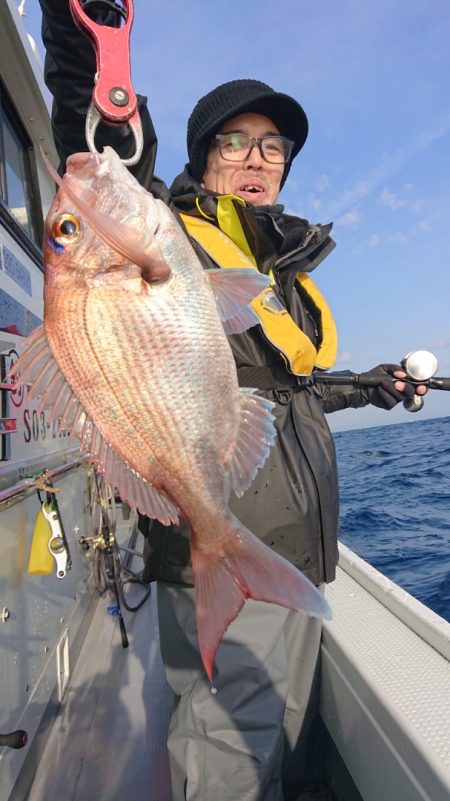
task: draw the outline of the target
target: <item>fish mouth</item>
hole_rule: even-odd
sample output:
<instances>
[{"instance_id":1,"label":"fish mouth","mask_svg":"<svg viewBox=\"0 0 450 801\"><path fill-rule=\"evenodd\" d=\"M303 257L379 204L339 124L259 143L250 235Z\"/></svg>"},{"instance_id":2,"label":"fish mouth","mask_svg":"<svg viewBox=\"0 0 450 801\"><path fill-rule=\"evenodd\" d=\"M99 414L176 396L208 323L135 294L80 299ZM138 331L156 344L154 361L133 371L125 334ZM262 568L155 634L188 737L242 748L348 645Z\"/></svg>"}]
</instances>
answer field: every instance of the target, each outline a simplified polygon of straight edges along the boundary
<instances>
[{"instance_id":1,"label":"fish mouth","mask_svg":"<svg viewBox=\"0 0 450 801\"><path fill-rule=\"evenodd\" d=\"M72 154L68 157L66 167L66 174L76 176L77 178L84 179L93 177L96 172L98 174L99 166L104 168L105 162L105 157L103 153L95 154L88 152L80 152Z\"/></svg>"}]
</instances>

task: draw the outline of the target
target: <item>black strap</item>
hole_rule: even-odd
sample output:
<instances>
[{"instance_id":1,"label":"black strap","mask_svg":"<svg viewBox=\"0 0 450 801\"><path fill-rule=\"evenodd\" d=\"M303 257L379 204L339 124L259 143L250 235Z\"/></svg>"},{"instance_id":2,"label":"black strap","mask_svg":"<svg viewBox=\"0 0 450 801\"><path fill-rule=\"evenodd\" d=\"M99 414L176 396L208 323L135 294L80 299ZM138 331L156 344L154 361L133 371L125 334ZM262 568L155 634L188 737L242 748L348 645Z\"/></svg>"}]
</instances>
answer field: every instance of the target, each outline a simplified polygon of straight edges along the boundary
<instances>
[{"instance_id":1,"label":"black strap","mask_svg":"<svg viewBox=\"0 0 450 801\"><path fill-rule=\"evenodd\" d=\"M264 390L272 390L292 388L298 390L304 389L311 384L311 377L307 376L298 376L290 375L286 372L277 371L268 366L261 366L257 367L249 366L246 366L237 368L238 382L240 387L246 387Z\"/></svg>"}]
</instances>

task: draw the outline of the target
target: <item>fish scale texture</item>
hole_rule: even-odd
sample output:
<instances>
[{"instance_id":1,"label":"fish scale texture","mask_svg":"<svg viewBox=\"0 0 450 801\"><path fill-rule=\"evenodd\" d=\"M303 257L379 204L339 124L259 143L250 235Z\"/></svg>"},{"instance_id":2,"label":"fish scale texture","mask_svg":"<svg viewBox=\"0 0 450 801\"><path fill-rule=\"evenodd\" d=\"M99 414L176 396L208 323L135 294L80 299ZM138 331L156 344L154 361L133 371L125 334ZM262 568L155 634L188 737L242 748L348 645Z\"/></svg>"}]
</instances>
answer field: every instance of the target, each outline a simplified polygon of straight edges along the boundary
<instances>
[{"instance_id":1,"label":"fish scale texture","mask_svg":"<svg viewBox=\"0 0 450 801\"><path fill-rule=\"evenodd\" d=\"M199 291L197 305L191 304L188 315L184 314L180 299L171 296L168 287L158 292L162 300L155 306L144 296L136 298L129 292L118 293L95 289L77 305L71 301L66 310L63 296L56 300L54 325L46 327L52 349L64 373L72 376L72 386L83 405L114 449L152 483L157 483L167 472L172 478L178 467L186 474L201 470L200 479L207 485L210 472L218 467L222 450L233 446L229 438L237 437L237 420L240 404L237 382L228 344L213 315L214 309L210 303L211 315L196 312L207 305ZM71 321L84 320L83 329Z\"/></svg>"},{"instance_id":2,"label":"fish scale texture","mask_svg":"<svg viewBox=\"0 0 450 801\"><path fill-rule=\"evenodd\" d=\"M101 157L101 168L82 153L71 158L63 185L47 218L47 237L51 241L53 228L61 213L80 213L81 237L58 254L46 245L45 328L52 353L80 403L104 439L120 458L150 484L168 494L194 525L197 511L197 528L209 530L208 517L224 513L229 484L239 491L239 474L244 485L255 470L274 435L270 410L255 403L252 414L248 415L250 400L244 400L238 385L234 360L218 314L209 274L204 271L187 238L166 206L139 187L112 152ZM232 293L241 298L234 312L240 312L260 290L241 283L234 275ZM153 265L170 264L171 278L159 284L148 279ZM106 237L96 229L98 218L88 216L92 206L107 219ZM108 245L122 225L122 240L117 249ZM247 443L249 435L255 440L254 458ZM240 462L243 452L243 472L234 463L236 453ZM216 290L224 293L224 274Z\"/></svg>"}]
</instances>

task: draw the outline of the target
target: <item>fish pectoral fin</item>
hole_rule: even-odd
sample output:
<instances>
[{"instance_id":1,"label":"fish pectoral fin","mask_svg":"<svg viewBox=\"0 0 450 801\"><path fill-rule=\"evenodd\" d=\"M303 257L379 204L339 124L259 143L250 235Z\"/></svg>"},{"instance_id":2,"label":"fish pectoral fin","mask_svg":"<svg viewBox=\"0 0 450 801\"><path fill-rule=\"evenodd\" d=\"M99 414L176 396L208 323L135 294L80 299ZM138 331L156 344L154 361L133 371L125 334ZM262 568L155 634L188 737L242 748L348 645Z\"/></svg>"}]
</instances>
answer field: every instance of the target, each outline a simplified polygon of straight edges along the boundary
<instances>
[{"instance_id":1,"label":"fish pectoral fin","mask_svg":"<svg viewBox=\"0 0 450 801\"><path fill-rule=\"evenodd\" d=\"M28 386L29 398L40 397L38 412L47 409L51 409L50 423L61 418L64 410L75 397L56 361L51 350L43 324L35 329L32 333L21 345L22 354L11 369L7 378L13 378L15 387Z\"/></svg>"},{"instance_id":2,"label":"fish pectoral fin","mask_svg":"<svg viewBox=\"0 0 450 801\"><path fill-rule=\"evenodd\" d=\"M234 269L213 269L205 271L205 275L208 279L216 301L219 318L224 324L225 333L240 333L255 325L259 322L257 315L250 307L251 302L272 282L269 277L250 269L232 268Z\"/></svg>"},{"instance_id":3,"label":"fish pectoral fin","mask_svg":"<svg viewBox=\"0 0 450 801\"><path fill-rule=\"evenodd\" d=\"M39 403L37 409L38 414L44 410L49 410L49 425L58 422L58 432L65 431L81 440L92 424L82 405L76 397L54 357L47 338L44 326L40 326L23 342L24 351L10 372L14 376L16 386L28 385L29 399L39 397ZM82 440L82 449L87 449Z\"/></svg>"},{"instance_id":4,"label":"fish pectoral fin","mask_svg":"<svg viewBox=\"0 0 450 801\"><path fill-rule=\"evenodd\" d=\"M255 390L246 388L240 388L241 411L240 420L240 425L235 452L229 470L230 486L239 498L251 484L258 469L265 463L276 436L276 431L272 411L274 404L267 399L255 394Z\"/></svg>"},{"instance_id":5,"label":"fish pectoral fin","mask_svg":"<svg viewBox=\"0 0 450 801\"><path fill-rule=\"evenodd\" d=\"M276 604L317 617L331 618L331 610L323 595L299 570L265 545L241 524L238 519L231 515L224 525L222 520L219 535L220 548L215 552L210 549L206 552L202 550L195 535L191 539L191 551L195 588L196 617L200 652L207 675L212 680L215 655L223 635L229 625L237 616L247 598Z\"/></svg>"}]
</instances>

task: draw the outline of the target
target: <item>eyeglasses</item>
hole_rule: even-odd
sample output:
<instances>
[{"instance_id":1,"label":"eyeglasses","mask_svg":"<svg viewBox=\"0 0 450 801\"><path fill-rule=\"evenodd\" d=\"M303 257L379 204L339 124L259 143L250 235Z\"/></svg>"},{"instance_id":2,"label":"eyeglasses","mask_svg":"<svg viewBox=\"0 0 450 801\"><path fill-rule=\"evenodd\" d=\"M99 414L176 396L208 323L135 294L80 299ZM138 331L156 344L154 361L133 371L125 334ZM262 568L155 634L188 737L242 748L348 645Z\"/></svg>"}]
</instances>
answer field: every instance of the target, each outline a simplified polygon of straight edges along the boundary
<instances>
[{"instance_id":1,"label":"eyeglasses","mask_svg":"<svg viewBox=\"0 0 450 801\"><path fill-rule=\"evenodd\" d=\"M291 157L294 142L282 136L266 136L259 138L253 138L246 134L242 133L227 132L216 134L215 138L218 143L220 153L223 159L228 161L243 162L248 158L254 146L257 145L262 157L266 162L276 164L283 164L288 163Z\"/></svg>"}]
</instances>

